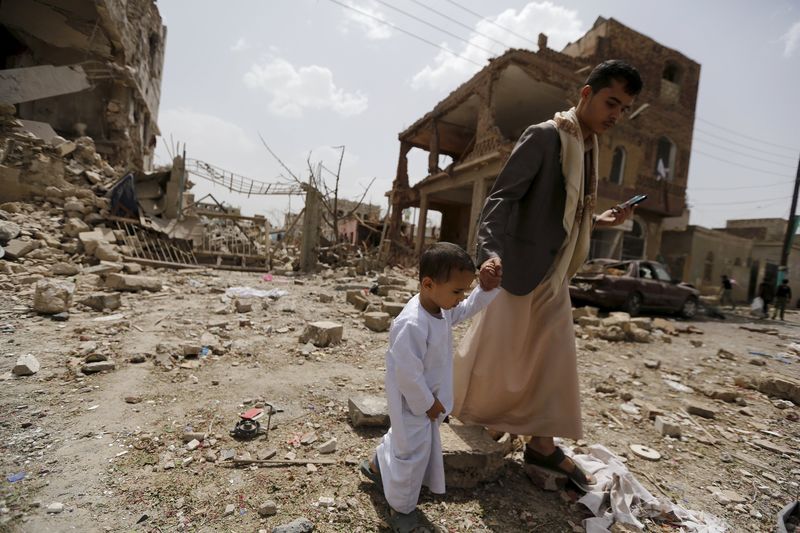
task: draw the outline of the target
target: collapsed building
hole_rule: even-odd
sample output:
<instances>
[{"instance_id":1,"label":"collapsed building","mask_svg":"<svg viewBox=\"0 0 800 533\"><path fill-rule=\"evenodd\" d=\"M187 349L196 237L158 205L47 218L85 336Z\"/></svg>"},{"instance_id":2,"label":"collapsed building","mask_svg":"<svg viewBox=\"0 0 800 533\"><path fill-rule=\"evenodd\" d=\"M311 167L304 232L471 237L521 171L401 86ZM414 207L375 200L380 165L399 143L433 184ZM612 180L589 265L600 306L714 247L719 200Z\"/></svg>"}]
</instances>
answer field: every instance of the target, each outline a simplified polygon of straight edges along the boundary
<instances>
[{"instance_id":1,"label":"collapsed building","mask_svg":"<svg viewBox=\"0 0 800 533\"><path fill-rule=\"evenodd\" d=\"M154 0L71 0L67 1L29 0L5 0L0 5L0 102L17 105L17 115L25 128L50 127L59 135L70 140L85 136L93 138L97 152L112 165L128 169L149 170L152 166L156 137L159 133L157 122L165 48L166 32Z\"/></svg>"},{"instance_id":2,"label":"collapsed building","mask_svg":"<svg viewBox=\"0 0 800 533\"><path fill-rule=\"evenodd\" d=\"M681 216L686 208L686 191L700 64L613 19L599 18L585 35L559 52L547 47L547 37L540 33L538 52L514 48L497 57L399 135L400 150L396 176L389 194L391 207L388 241L392 249L419 252L423 246L428 212L441 212L440 240L454 242L474 252L478 220L485 198L520 135L527 126L552 118L554 113L576 105L579 91L592 67L609 58L623 59L638 67L645 84L631 114L600 139L598 198L598 213L636 194L648 194L648 200L637 208L636 217L620 228L598 228L593 235L590 256L629 259L657 257L665 220ZM408 171L408 153L415 148L428 152L428 175L412 184ZM401 229L404 209L419 207L416 235L404 235ZM452 161L445 169L439 168L440 156L448 156Z\"/></svg>"}]
</instances>

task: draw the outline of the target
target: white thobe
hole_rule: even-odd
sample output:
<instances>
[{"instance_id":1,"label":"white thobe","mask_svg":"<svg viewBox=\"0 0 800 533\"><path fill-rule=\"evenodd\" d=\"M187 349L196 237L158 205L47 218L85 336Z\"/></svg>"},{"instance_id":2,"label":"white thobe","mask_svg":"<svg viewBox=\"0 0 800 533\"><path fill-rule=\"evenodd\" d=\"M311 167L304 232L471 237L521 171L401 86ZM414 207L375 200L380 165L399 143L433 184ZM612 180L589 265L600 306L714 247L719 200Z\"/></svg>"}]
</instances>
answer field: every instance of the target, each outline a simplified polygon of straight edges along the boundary
<instances>
[{"instance_id":1,"label":"white thobe","mask_svg":"<svg viewBox=\"0 0 800 533\"><path fill-rule=\"evenodd\" d=\"M444 470L439 425L453 407L453 351L452 326L469 318L487 306L499 292L499 288L488 292L476 287L466 299L453 309L442 311L440 316L430 315L419 302L419 294L413 297L394 321L390 332L386 363L385 387L391 425L376 451L383 482L384 493L390 506L398 512L409 513L416 508L421 487L425 485L434 493L441 494L445 492ZM446 413L432 422L425 413L433 406L434 396L443 404Z\"/></svg>"}]
</instances>

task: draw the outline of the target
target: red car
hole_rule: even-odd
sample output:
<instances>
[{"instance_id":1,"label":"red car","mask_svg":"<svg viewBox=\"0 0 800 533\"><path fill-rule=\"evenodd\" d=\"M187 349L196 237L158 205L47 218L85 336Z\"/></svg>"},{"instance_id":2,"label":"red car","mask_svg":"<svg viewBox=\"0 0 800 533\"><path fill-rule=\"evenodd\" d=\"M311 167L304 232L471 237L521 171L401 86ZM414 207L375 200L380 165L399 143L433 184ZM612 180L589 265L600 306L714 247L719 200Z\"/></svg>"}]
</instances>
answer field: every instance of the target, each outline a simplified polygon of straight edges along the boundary
<instances>
[{"instance_id":1,"label":"red car","mask_svg":"<svg viewBox=\"0 0 800 533\"><path fill-rule=\"evenodd\" d=\"M622 261L607 259L596 259L586 263L572 279L569 287L571 299L575 305L587 304L602 308L615 308L624 310L634 317L644 310L679 313L686 318L692 318L697 314L700 292L690 285L673 279L666 268L658 262L641 260Z\"/></svg>"}]
</instances>

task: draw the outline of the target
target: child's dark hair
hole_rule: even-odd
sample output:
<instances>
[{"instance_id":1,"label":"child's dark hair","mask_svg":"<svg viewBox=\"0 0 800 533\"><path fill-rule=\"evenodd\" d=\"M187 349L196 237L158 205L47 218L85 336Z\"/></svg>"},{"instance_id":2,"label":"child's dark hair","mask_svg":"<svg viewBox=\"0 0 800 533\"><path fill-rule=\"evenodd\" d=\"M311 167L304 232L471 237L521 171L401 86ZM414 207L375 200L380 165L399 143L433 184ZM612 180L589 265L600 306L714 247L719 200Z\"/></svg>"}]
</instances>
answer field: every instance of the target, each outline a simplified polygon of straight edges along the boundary
<instances>
[{"instance_id":1,"label":"child's dark hair","mask_svg":"<svg viewBox=\"0 0 800 533\"><path fill-rule=\"evenodd\" d=\"M419 265L419 279L421 282L424 277L429 277L434 281L438 283L443 283L448 281L453 270L474 272L476 268L472 258L461 247L449 242L439 242L430 246L421 254Z\"/></svg>"},{"instance_id":2,"label":"child's dark hair","mask_svg":"<svg viewBox=\"0 0 800 533\"><path fill-rule=\"evenodd\" d=\"M621 60L607 60L595 67L591 72L586 80L585 85L591 86L593 93L597 93L601 89L611 86L611 81L614 80L624 84L624 90L628 95L635 96L641 92L643 85L641 77L637 69L631 65Z\"/></svg>"}]
</instances>

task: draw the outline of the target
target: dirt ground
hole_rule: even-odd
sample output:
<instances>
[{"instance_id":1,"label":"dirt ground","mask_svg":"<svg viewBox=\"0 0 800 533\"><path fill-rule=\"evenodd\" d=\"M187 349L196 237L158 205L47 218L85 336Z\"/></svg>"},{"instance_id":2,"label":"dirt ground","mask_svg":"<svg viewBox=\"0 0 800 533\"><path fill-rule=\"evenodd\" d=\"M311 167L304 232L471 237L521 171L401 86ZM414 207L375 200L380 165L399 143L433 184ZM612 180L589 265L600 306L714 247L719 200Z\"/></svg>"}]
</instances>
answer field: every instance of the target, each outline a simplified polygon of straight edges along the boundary
<instances>
[{"instance_id":1,"label":"dirt ground","mask_svg":"<svg viewBox=\"0 0 800 533\"><path fill-rule=\"evenodd\" d=\"M345 285L370 287L373 277L344 278L344 270L311 277L262 279L259 273L145 270L165 283L161 292L124 293L122 308L105 314L74 304L69 321L57 322L31 311L32 285L17 284L0 299L0 451L0 530L36 532L95 531L266 531L302 516L312 521L317 532L384 532L387 507L380 493L357 472L355 462L368 456L383 430L354 430L348 418L347 398L361 394L381 394L388 334L368 331L359 311L345 301ZM776 512L800 495L800 410L745 386L767 372L800 379L800 359L787 347L800 339L800 313L790 312L785 323L750 319L742 312L724 320L698 319L690 323L701 333L682 333L645 344L578 338L585 444L601 443L627 460L627 466L654 495L722 518L733 532L774 531ZM527 480L518 453L507 456L501 477L472 489L451 489L443 498L424 493L421 508L429 519L446 531L540 532L583 531L580 521L588 515L564 493L542 491ZM238 442L228 435L241 412L266 401L278 408L268 439ZM234 286L287 290L288 295L245 313L221 312L226 288ZM239 456L264 457L272 447L281 459L292 453L298 460L335 459L335 465L233 468L219 458L230 448ZM344 341L338 345L310 350L297 340L307 322L330 319L344 325ZM655 409L676 415L682 429L682 439L662 438L647 415ZM197 345L205 332L218 339L220 354L177 360L184 342ZM116 362L116 370L85 376L78 370L84 356L103 353ZM42 367L34 376L12 377L10 372L19 355L31 353ZM686 401L701 401L717 412L712 420L684 413ZM662 453L659 461L647 461L632 454L629 444L644 444ZM201 447L189 452L182 438L186 430L209 434ZM315 448L331 436L339 440L335 454L321 456ZM96 277L77 275L78 293L90 292ZM257 509L269 499L278 506L275 516L261 517ZM55 502L63 503L64 511L51 515L46 508ZM305 446L300 440L311 431L317 441ZM648 531L669 530L648 521ZM21 473L25 478L12 482L6 477ZM675 382L692 388L678 391Z\"/></svg>"}]
</instances>

